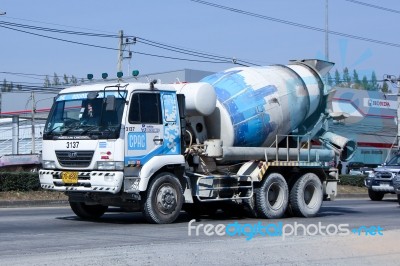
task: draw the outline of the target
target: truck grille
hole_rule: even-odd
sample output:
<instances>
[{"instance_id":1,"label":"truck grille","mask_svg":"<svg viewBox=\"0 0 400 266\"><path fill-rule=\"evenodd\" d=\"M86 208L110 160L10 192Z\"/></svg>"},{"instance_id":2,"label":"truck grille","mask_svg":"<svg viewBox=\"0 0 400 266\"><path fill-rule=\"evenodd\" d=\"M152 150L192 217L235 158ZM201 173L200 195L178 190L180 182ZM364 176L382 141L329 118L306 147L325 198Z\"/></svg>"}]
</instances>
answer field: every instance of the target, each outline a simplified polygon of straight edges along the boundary
<instances>
[{"instance_id":1,"label":"truck grille","mask_svg":"<svg viewBox=\"0 0 400 266\"><path fill-rule=\"evenodd\" d=\"M391 179L392 177L392 173L390 172L377 172L376 175L377 178Z\"/></svg>"},{"instance_id":2,"label":"truck grille","mask_svg":"<svg viewBox=\"0 0 400 266\"><path fill-rule=\"evenodd\" d=\"M91 163L94 152L95 151L56 151L56 155L59 162L61 166L66 167L88 167Z\"/></svg>"}]
</instances>

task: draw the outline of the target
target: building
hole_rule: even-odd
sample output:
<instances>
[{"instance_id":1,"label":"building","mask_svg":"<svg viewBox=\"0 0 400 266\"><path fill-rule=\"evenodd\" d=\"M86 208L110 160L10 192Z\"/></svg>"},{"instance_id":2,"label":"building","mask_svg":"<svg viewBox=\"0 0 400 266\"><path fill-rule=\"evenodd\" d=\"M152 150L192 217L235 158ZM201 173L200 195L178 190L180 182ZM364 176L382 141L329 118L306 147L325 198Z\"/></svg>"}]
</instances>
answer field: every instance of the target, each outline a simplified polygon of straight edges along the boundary
<instances>
[{"instance_id":1,"label":"building","mask_svg":"<svg viewBox=\"0 0 400 266\"><path fill-rule=\"evenodd\" d=\"M359 147L351 161L362 162L365 164L375 165L383 163L389 154L390 149L396 140L397 130L397 96L389 96L377 91L370 91L342 88L335 88L330 95L328 102L328 107L334 119L331 122L329 128L334 132L356 141Z\"/></svg>"}]
</instances>

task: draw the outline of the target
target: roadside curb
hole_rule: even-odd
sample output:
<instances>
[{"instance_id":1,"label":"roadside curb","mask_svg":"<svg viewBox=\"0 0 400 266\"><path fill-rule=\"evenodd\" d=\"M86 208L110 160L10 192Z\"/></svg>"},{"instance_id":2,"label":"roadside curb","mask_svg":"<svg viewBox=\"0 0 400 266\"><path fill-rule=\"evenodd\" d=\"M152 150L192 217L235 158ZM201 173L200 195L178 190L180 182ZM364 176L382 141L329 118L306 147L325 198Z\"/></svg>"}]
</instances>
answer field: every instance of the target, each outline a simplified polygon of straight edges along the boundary
<instances>
[{"instance_id":1,"label":"roadside curb","mask_svg":"<svg viewBox=\"0 0 400 266\"><path fill-rule=\"evenodd\" d=\"M338 194L336 197L336 199L369 199L369 198L368 194L364 193L348 193L344 194ZM394 194L389 194L385 195L383 200L388 199L396 199L397 201L397 196Z\"/></svg>"},{"instance_id":2,"label":"roadside curb","mask_svg":"<svg viewBox=\"0 0 400 266\"><path fill-rule=\"evenodd\" d=\"M62 206L66 206L69 204L67 200L36 200L22 201L16 200L18 201L0 201L0 208L4 208L23 207L41 207Z\"/></svg>"}]
</instances>

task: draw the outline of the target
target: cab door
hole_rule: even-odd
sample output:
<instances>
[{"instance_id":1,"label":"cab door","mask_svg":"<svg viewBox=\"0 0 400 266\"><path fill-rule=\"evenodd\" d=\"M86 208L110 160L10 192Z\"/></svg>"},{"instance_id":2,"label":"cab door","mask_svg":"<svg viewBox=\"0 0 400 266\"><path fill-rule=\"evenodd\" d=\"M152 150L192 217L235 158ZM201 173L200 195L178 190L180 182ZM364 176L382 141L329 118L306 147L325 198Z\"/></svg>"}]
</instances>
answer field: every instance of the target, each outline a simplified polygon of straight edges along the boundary
<instances>
[{"instance_id":1,"label":"cab door","mask_svg":"<svg viewBox=\"0 0 400 266\"><path fill-rule=\"evenodd\" d=\"M164 142L164 130L162 114L162 106L160 92L134 92L131 96L129 102L129 111L125 123L125 165L128 166L144 164L153 157L162 153Z\"/></svg>"}]
</instances>

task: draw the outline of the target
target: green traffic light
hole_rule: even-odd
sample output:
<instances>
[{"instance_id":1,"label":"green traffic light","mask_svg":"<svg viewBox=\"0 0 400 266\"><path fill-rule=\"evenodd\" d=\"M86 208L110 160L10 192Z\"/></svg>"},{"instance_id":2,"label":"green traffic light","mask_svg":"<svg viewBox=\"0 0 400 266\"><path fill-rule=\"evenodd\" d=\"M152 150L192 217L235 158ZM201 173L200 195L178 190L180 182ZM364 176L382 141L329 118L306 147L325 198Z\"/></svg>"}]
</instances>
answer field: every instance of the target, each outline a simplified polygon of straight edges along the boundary
<instances>
[{"instance_id":1,"label":"green traffic light","mask_svg":"<svg viewBox=\"0 0 400 266\"><path fill-rule=\"evenodd\" d=\"M92 80L93 78L93 74L87 74L87 78L88 80Z\"/></svg>"},{"instance_id":2,"label":"green traffic light","mask_svg":"<svg viewBox=\"0 0 400 266\"><path fill-rule=\"evenodd\" d=\"M139 75L139 71L137 70L133 70L132 72L132 76L137 77Z\"/></svg>"},{"instance_id":3,"label":"green traffic light","mask_svg":"<svg viewBox=\"0 0 400 266\"><path fill-rule=\"evenodd\" d=\"M121 72L117 72L117 77L120 78L123 76L123 72L119 71Z\"/></svg>"},{"instance_id":4,"label":"green traffic light","mask_svg":"<svg viewBox=\"0 0 400 266\"><path fill-rule=\"evenodd\" d=\"M102 77L103 79L107 79L108 75L107 73L102 73Z\"/></svg>"}]
</instances>

